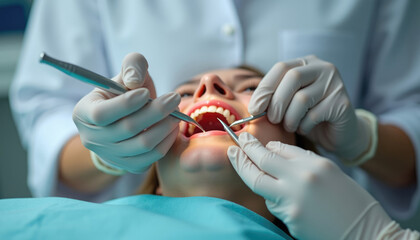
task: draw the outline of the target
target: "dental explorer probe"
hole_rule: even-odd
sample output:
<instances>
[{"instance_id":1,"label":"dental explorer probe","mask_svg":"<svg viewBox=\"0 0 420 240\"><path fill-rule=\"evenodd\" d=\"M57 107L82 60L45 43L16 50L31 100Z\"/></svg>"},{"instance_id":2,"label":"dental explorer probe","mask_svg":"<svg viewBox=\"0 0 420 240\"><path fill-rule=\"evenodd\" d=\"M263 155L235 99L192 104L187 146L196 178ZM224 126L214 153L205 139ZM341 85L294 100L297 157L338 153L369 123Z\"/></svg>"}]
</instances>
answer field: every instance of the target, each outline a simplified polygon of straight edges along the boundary
<instances>
[{"instance_id":1,"label":"dental explorer probe","mask_svg":"<svg viewBox=\"0 0 420 240\"><path fill-rule=\"evenodd\" d=\"M229 127L235 126L236 125L245 123L250 121L261 117L267 114L265 113L267 112L263 112L254 116L252 115L249 117L238 120L229 125Z\"/></svg>"},{"instance_id":2,"label":"dental explorer probe","mask_svg":"<svg viewBox=\"0 0 420 240\"><path fill-rule=\"evenodd\" d=\"M225 130L238 146L240 146L238 137L234 132L228 125L218 118L217 118L220 122Z\"/></svg>"},{"instance_id":3,"label":"dental explorer probe","mask_svg":"<svg viewBox=\"0 0 420 240\"><path fill-rule=\"evenodd\" d=\"M118 95L122 94L128 91L124 86L112 80L91 71L83 68L79 66L58 60L47 55L46 53L42 52L40 56L40 62L51 66L67 74L68 75L86 83L93 85L104 90L112 93ZM169 114L176 118L181 120L192 124L199 128L201 131L205 132L201 125L197 123L194 119L187 115L178 111L175 111ZM149 102L153 100L150 98Z\"/></svg>"}]
</instances>

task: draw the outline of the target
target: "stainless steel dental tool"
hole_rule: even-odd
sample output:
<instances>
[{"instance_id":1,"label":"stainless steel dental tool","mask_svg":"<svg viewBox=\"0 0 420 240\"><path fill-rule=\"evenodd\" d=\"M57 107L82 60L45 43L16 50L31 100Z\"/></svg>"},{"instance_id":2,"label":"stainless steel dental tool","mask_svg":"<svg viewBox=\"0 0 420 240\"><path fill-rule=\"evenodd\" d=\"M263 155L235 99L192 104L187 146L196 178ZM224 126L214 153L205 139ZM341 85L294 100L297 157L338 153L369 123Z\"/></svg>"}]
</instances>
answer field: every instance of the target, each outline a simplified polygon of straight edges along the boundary
<instances>
[{"instance_id":1,"label":"stainless steel dental tool","mask_svg":"<svg viewBox=\"0 0 420 240\"><path fill-rule=\"evenodd\" d=\"M236 121L229 125L229 128L236 125L245 123L250 121L261 117L267 114L265 113L267 112L263 112L254 116L251 115L250 117L244 118Z\"/></svg>"},{"instance_id":2,"label":"stainless steel dental tool","mask_svg":"<svg viewBox=\"0 0 420 240\"><path fill-rule=\"evenodd\" d=\"M225 130L230 136L238 146L240 146L239 143L238 137L234 132L228 125L218 118L217 118L222 125Z\"/></svg>"},{"instance_id":3,"label":"stainless steel dental tool","mask_svg":"<svg viewBox=\"0 0 420 240\"><path fill-rule=\"evenodd\" d=\"M79 80L84 82L95 86L109 92L119 95L124 93L128 91L124 86L112 80L91 71L83 68L79 66L58 60L49 56L43 52L40 56L40 62L51 66ZM173 111L170 115L181 120L192 124L199 128L201 131L205 132L201 125L197 123L194 119L187 115L178 111ZM149 102L153 100L150 98Z\"/></svg>"}]
</instances>

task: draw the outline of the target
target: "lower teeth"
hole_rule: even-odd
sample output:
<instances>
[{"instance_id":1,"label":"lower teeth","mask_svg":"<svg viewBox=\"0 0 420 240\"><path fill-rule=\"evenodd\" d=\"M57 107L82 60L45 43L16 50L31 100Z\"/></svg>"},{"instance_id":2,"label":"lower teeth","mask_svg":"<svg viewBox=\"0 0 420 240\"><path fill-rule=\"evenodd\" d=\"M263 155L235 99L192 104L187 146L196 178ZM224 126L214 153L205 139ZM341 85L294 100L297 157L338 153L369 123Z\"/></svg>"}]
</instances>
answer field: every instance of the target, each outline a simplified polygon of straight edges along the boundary
<instances>
[{"instance_id":1,"label":"lower teeth","mask_svg":"<svg viewBox=\"0 0 420 240\"><path fill-rule=\"evenodd\" d=\"M193 135L195 130L196 126L195 126L191 124L189 124L188 133L191 137ZM231 129L234 131L239 131L241 129L240 125L234 125L236 126L232 126Z\"/></svg>"}]
</instances>

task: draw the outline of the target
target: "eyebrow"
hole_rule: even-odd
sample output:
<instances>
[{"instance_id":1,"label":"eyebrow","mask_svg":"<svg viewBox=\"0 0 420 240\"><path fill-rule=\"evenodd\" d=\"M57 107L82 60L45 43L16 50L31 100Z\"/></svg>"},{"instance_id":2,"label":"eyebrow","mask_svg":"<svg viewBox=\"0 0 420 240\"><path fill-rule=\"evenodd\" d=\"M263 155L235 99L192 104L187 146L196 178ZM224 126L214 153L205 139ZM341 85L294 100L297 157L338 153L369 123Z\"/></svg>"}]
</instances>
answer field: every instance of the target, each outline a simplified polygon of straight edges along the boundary
<instances>
[{"instance_id":1,"label":"eyebrow","mask_svg":"<svg viewBox=\"0 0 420 240\"><path fill-rule=\"evenodd\" d=\"M256 78L256 77L260 78L264 77L257 73L246 73L244 74L238 74L234 75L233 79L236 83L236 81L240 81L251 78ZM179 88L180 86L193 84L197 84L200 80L200 78L193 78L191 79L186 81L176 86L176 88Z\"/></svg>"}]
</instances>

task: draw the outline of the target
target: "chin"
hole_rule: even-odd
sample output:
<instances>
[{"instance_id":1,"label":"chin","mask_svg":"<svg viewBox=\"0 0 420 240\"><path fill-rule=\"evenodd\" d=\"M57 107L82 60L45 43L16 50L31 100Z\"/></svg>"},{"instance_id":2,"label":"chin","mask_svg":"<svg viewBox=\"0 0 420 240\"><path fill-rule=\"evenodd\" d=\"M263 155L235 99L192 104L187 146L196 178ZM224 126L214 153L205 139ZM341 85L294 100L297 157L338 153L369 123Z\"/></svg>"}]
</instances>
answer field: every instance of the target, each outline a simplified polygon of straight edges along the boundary
<instances>
[{"instance_id":1,"label":"chin","mask_svg":"<svg viewBox=\"0 0 420 240\"><path fill-rule=\"evenodd\" d=\"M182 167L175 170L171 169L172 175L168 174L169 170L161 168L163 163L159 162L158 167L160 174L160 181L164 189L164 195L177 197L200 196L205 196L222 198L224 199L234 201L233 197L248 191L247 187L228 161L227 159L223 165L216 168L212 168L206 167L199 170L193 170Z\"/></svg>"},{"instance_id":2,"label":"chin","mask_svg":"<svg viewBox=\"0 0 420 240\"><path fill-rule=\"evenodd\" d=\"M166 193L172 196L182 196L186 197L193 196L204 196L221 198L232 201L236 201L238 197L245 193L252 194L251 190L246 186L234 169L230 166L213 171L185 172L180 181L172 184L167 182L168 190Z\"/></svg>"}]
</instances>

